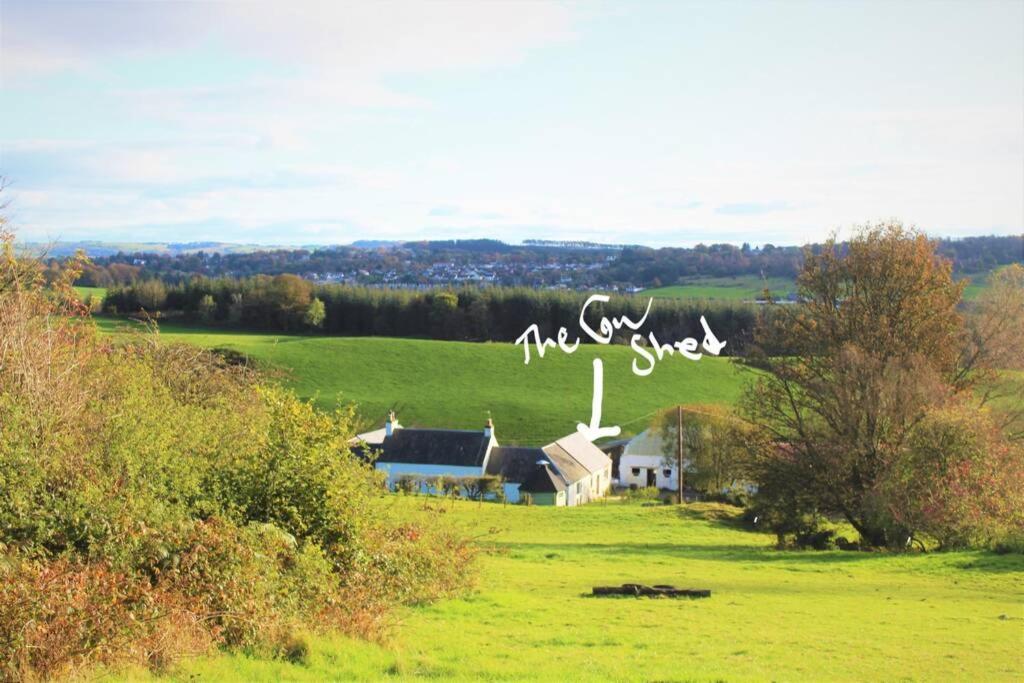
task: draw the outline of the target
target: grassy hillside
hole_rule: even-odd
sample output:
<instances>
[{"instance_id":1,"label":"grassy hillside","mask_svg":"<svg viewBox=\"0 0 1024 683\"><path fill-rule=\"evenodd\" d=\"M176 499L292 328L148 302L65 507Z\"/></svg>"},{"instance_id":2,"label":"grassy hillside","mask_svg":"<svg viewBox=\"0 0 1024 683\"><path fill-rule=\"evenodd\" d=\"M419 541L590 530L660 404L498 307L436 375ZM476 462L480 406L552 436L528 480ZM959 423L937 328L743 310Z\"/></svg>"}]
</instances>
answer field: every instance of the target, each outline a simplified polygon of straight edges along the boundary
<instances>
[{"instance_id":1,"label":"grassy hillside","mask_svg":"<svg viewBox=\"0 0 1024 683\"><path fill-rule=\"evenodd\" d=\"M405 426L481 428L490 410L494 418L499 442L541 445L575 430L577 422L590 420L592 389L592 358L604 358L605 387L602 425L619 424L625 433L641 431L647 424L651 413L677 403L731 403L738 398L745 376L726 359L706 357L696 363L677 356L660 361L651 375L642 378L631 373L632 352L628 347L583 345L572 355L549 350L543 359L532 353L530 365L524 365L523 347L497 343L484 344L384 338L344 338L242 333L188 326L164 324L160 335L167 340L183 341L209 347L230 347L283 370L287 381L301 396L314 398L325 407L340 398L358 403L361 413L378 424L392 406ZM98 323L106 332L116 330L122 323L101 319Z\"/></svg>"},{"instance_id":2,"label":"grassy hillside","mask_svg":"<svg viewBox=\"0 0 1024 683\"><path fill-rule=\"evenodd\" d=\"M1020 647L1024 624L1024 556L977 553L909 554L768 550L770 538L715 519L727 509L701 505L647 507L610 502L570 509L456 503L447 514L492 549L481 558L482 574L477 592L471 597L408 610L390 639L383 646L335 638L311 638L311 658L304 666L227 654L186 663L171 676L178 680L373 680L414 677L469 680L1022 680L1024 665ZM627 582L663 583L712 589L711 599L687 600L588 597L591 587ZM393 497L394 505L409 510L433 499Z\"/></svg>"}]
</instances>

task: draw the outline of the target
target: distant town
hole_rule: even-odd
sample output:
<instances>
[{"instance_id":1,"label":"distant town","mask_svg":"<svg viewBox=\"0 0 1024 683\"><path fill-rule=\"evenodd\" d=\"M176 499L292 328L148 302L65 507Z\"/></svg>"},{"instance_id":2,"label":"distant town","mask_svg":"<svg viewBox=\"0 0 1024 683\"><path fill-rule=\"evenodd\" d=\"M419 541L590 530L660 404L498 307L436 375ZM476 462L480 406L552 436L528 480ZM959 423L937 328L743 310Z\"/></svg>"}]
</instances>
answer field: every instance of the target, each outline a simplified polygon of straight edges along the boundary
<instances>
[{"instance_id":1,"label":"distant town","mask_svg":"<svg viewBox=\"0 0 1024 683\"><path fill-rule=\"evenodd\" d=\"M600 288L607 291L630 292L685 283L696 278L795 278L802 262L804 247L795 246L714 244L680 248L532 240L518 245L489 239L407 242L366 241L342 246L318 246L282 248L216 243L118 245L100 242L55 244L45 248L55 267L76 249L84 249L94 263L86 269L78 285L108 287L140 280L159 279L168 283L184 282L194 277L242 277L291 273L315 282L402 289L430 289L439 287L492 286L577 290ZM957 274L981 273L1005 264L1024 261L1024 237L1018 235L939 239L937 252L952 260ZM40 251L43 245L25 245Z\"/></svg>"}]
</instances>

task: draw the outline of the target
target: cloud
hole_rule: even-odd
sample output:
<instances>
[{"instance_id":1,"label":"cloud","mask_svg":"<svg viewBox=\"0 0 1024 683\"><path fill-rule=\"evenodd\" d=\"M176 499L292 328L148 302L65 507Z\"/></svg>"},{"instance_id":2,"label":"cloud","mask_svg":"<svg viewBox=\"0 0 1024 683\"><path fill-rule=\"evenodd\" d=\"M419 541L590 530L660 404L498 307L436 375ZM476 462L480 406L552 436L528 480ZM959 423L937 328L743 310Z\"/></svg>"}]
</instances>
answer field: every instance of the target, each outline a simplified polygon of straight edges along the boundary
<instances>
[{"instance_id":1,"label":"cloud","mask_svg":"<svg viewBox=\"0 0 1024 683\"><path fill-rule=\"evenodd\" d=\"M499 0L483 3L440 1L425 3L308 1L288 3L274 1L232 2L146 2L114 0L104 2L7 0L3 4L5 77L32 77L49 70L88 68L111 58L160 54L212 44L248 57L312 67L334 82L342 82L353 73L372 75L480 67L517 62L534 48L573 39L573 12L570 6L551 3L525 3Z\"/></svg>"},{"instance_id":2,"label":"cloud","mask_svg":"<svg viewBox=\"0 0 1024 683\"><path fill-rule=\"evenodd\" d=\"M740 203L732 203L721 205L715 209L716 213L724 215L745 216L757 216L775 212L792 210L794 207L785 202L771 202L767 203L749 202L742 202Z\"/></svg>"}]
</instances>

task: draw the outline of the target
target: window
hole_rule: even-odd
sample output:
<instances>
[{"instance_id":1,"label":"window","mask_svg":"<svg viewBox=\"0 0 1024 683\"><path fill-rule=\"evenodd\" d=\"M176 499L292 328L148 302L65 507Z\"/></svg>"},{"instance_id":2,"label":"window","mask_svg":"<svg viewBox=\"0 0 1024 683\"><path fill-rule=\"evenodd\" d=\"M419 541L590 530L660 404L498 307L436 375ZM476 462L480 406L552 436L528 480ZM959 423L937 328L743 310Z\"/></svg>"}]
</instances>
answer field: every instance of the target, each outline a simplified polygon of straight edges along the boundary
<instances>
[{"instance_id":1,"label":"window","mask_svg":"<svg viewBox=\"0 0 1024 683\"><path fill-rule=\"evenodd\" d=\"M666 478L671 478L672 474L672 470L670 469L664 469L663 472L663 476Z\"/></svg>"},{"instance_id":2,"label":"window","mask_svg":"<svg viewBox=\"0 0 1024 683\"><path fill-rule=\"evenodd\" d=\"M640 476L640 469L642 469L638 467L634 467L630 469L633 476Z\"/></svg>"}]
</instances>

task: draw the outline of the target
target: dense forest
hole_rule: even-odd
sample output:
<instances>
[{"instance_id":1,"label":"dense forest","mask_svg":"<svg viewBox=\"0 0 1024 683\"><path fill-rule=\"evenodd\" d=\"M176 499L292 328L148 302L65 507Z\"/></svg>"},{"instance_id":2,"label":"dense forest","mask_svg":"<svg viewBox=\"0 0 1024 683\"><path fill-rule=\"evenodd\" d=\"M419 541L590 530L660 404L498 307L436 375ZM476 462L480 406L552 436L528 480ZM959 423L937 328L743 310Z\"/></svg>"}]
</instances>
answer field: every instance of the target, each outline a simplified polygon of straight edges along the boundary
<instances>
[{"instance_id":1,"label":"dense forest","mask_svg":"<svg viewBox=\"0 0 1024 683\"><path fill-rule=\"evenodd\" d=\"M580 334L579 315L588 295L578 292L501 287L419 291L314 284L291 274L234 279L195 278L183 284L167 286L155 279L111 289L104 300L104 311L110 314L145 314L175 317L258 330L322 332L335 335L415 337L467 341L514 341L531 325L536 323L542 335L554 337L560 327L566 327L573 336ZM652 303L643 332L653 331L659 339L669 341L701 333L700 316L705 316L716 335L729 341L728 352L741 349L757 315L756 307L743 304L702 302L677 299L657 299ZM643 296L613 296L609 302L588 306L586 320L595 330L601 317L628 315L634 321L642 319L649 300ZM629 342L625 328L617 341Z\"/></svg>"},{"instance_id":2,"label":"dense forest","mask_svg":"<svg viewBox=\"0 0 1024 683\"><path fill-rule=\"evenodd\" d=\"M467 284L579 289L598 288L626 290L675 284L690 278L738 276L796 277L804 259L803 247L714 244L688 248L604 247L582 244L555 246L551 244L510 245L496 240L456 240L375 245L371 248L343 246L314 249L280 249L243 253L195 252L166 254L141 252L100 256L84 269L77 285L108 287L138 280L159 279L169 284L183 283L194 277L246 277L254 275L296 274L313 280L361 285L402 287L457 286ZM952 261L955 273L977 273L1010 263L1024 261L1024 235L937 240L937 253ZM49 270L59 271L62 260L51 259ZM820 253L822 245L808 245L812 254Z\"/></svg>"}]
</instances>

